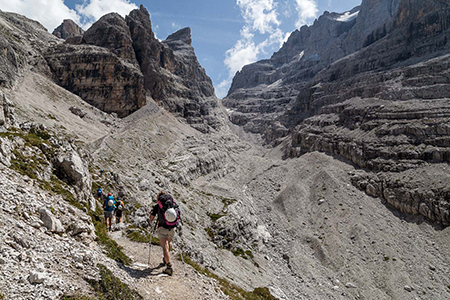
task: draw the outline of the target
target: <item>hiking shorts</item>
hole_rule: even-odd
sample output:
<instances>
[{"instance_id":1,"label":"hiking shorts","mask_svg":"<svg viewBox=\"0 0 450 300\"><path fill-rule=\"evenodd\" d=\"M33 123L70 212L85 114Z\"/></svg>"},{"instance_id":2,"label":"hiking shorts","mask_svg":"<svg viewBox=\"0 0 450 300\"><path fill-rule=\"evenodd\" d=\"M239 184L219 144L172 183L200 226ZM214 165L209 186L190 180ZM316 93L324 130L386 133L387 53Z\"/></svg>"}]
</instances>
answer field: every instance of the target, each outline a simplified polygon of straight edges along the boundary
<instances>
[{"instance_id":1,"label":"hiking shorts","mask_svg":"<svg viewBox=\"0 0 450 300\"><path fill-rule=\"evenodd\" d=\"M119 210L118 211L117 210L115 214L117 218L121 218L123 213L123 212Z\"/></svg>"},{"instance_id":2,"label":"hiking shorts","mask_svg":"<svg viewBox=\"0 0 450 300\"><path fill-rule=\"evenodd\" d=\"M158 237L160 240L163 239L172 239L174 236L174 228L170 229L165 228L163 227L159 227L157 230Z\"/></svg>"},{"instance_id":3,"label":"hiking shorts","mask_svg":"<svg viewBox=\"0 0 450 300\"><path fill-rule=\"evenodd\" d=\"M104 214L105 218L112 218L113 216L114 211L104 211Z\"/></svg>"}]
</instances>

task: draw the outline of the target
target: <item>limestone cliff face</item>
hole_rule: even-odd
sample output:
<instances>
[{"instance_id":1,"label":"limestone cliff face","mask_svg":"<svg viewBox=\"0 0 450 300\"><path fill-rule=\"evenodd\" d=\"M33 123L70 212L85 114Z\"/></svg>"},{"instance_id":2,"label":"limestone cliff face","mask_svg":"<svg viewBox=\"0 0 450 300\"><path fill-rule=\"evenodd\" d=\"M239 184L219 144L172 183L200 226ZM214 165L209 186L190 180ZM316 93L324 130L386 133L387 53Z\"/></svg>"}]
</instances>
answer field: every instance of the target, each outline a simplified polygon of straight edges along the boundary
<instances>
[{"instance_id":1,"label":"limestone cliff face","mask_svg":"<svg viewBox=\"0 0 450 300\"><path fill-rule=\"evenodd\" d=\"M66 39L72 37L83 35L84 31L82 28L77 25L74 21L69 19L64 19L66 20L63 20L62 24L56 28L54 30L52 34L58 37L59 38Z\"/></svg>"},{"instance_id":2,"label":"limestone cliff face","mask_svg":"<svg viewBox=\"0 0 450 300\"><path fill-rule=\"evenodd\" d=\"M334 62L363 48L375 39L383 37L386 33L386 26L392 23L399 6L398 0L368 0L362 2L362 5L342 14L326 12L316 20L312 26L305 26L293 32L284 46L268 60L264 60L245 66L235 76L228 94L222 103L233 111L231 118L232 122L243 126L246 130L257 133L262 133L287 109L295 102L297 94L322 70L328 67ZM282 132L287 132L287 130L277 125Z\"/></svg>"},{"instance_id":3,"label":"limestone cliff face","mask_svg":"<svg viewBox=\"0 0 450 300\"><path fill-rule=\"evenodd\" d=\"M0 24L1 28L0 33L0 87L10 88L15 86L18 82L23 74L26 70L32 70L50 76L50 71L44 58L44 54L47 48L59 43L58 38L51 34L39 23L29 19L21 15L13 13L9 13L0 11Z\"/></svg>"},{"instance_id":4,"label":"limestone cliff face","mask_svg":"<svg viewBox=\"0 0 450 300\"><path fill-rule=\"evenodd\" d=\"M163 44L167 45L174 53L174 58L173 73L181 78L183 85L189 89L185 95L185 97L192 99L199 96L208 97L214 96L214 90L211 79L207 76L205 71L199 63L195 54L194 49L191 45L191 32L190 28L184 28L176 32L163 41Z\"/></svg>"},{"instance_id":5,"label":"limestone cliff face","mask_svg":"<svg viewBox=\"0 0 450 300\"><path fill-rule=\"evenodd\" d=\"M344 14L326 12L310 27L304 26L299 30L294 31L280 50L273 55L271 59L261 61L244 67L234 78L228 95L223 101L224 105L233 110L231 121L242 126L249 131L257 133L264 132L268 125L274 122L291 104L295 99L298 93L319 71L328 66L334 61L346 55L344 44L350 30L354 27L360 7L356 8Z\"/></svg>"},{"instance_id":6,"label":"limestone cliff face","mask_svg":"<svg viewBox=\"0 0 450 300\"><path fill-rule=\"evenodd\" d=\"M145 91L143 85L143 77L141 72L136 66L129 63L104 48L90 45L80 45L62 44L49 50L46 56L49 65L54 75L54 79L58 84L79 96L89 103L106 112L115 112L119 117L124 117L137 110L145 104Z\"/></svg>"},{"instance_id":7,"label":"limestone cliff face","mask_svg":"<svg viewBox=\"0 0 450 300\"><path fill-rule=\"evenodd\" d=\"M371 179L361 178L355 181L356 185L374 196L382 196L393 206L406 213L421 214L432 220L445 224L450 224L447 193L436 192L431 195L419 193L403 198L405 186L391 181L394 176L384 176L384 172L402 172L431 164L450 162L449 124L450 120L450 104L448 100L450 59L448 53L450 46L450 5L442 1L421 1L415 0L383 1L371 0L363 2L355 19L350 21L351 13L332 18L354 22L353 26L330 43L331 50L337 45L341 52L336 51L334 56L324 48L315 62L308 67L306 63L308 50L313 48L307 41L310 37L308 30L318 30L317 26L324 24L323 18L333 14L326 13L311 27L295 32L281 50L270 59L246 67L236 76L235 83L224 103L235 111L230 116L232 121L251 131L264 134L268 142L279 144L283 137L289 136L290 142L285 148L287 157L294 157L310 151L322 151L343 157L359 166L380 174ZM298 63L293 63L294 54L298 51L302 54ZM245 77L253 69L258 74ZM273 78L263 77L262 74L272 74ZM282 97L292 90L291 97ZM277 61L284 64L277 69ZM286 70L280 77L280 70Z\"/></svg>"}]
</instances>

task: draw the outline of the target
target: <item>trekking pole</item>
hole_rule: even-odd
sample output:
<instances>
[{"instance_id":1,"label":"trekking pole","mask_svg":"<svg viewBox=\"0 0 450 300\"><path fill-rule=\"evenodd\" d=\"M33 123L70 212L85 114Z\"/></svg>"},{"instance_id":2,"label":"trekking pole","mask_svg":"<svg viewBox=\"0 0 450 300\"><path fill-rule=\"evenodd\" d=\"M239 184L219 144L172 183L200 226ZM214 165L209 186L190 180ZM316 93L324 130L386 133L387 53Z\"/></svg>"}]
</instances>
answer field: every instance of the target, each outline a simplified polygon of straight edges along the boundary
<instances>
[{"instance_id":1,"label":"trekking pole","mask_svg":"<svg viewBox=\"0 0 450 300\"><path fill-rule=\"evenodd\" d=\"M150 233L149 248L149 254L148 261L148 265L150 268L151 255L152 239L152 229L150 226Z\"/></svg>"},{"instance_id":2,"label":"trekking pole","mask_svg":"<svg viewBox=\"0 0 450 300\"><path fill-rule=\"evenodd\" d=\"M149 252L148 265L150 268L151 253L152 239L152 235L153 233L156 229L158 222L158 220L155 221L155 225L152 230L151 225L150 223L150 235L149 248Z\"/></svg>"},{"instance_id":3,"label":"trekking pole","mask_svg":"<svg viewBox=\"0 0 450 300\"><path fill-rule=\"evenodd\" d=\"M186 269L185 262L183 256L183 251L180 246L180 255L182 259L183 265L185 276L187 276L188 275L186 271ZM180 229L180 235L179 233L181 243L183 246L184 249L184 242L181 236L181 227Z\"/></svg>"}]
</instances>

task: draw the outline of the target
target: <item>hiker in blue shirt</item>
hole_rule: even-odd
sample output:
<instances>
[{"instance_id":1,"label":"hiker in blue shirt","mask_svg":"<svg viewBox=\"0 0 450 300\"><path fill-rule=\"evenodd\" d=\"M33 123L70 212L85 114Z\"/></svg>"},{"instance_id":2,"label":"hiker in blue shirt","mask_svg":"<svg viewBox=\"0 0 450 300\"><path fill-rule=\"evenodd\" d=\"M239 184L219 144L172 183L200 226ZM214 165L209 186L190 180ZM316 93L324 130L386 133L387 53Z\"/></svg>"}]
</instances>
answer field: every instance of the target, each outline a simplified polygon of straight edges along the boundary
<instances>
[{"instance_id":1,"label":"hiker in blue shirt","mask_svg":"<svg viewBox=\"0 0 450 300\"><path fill-rule=\"evenodd\" d=\"M106 226L108 231L111 231L112 222L112 218L114 213L115 207L115 200L111 193L108 193L108 197L105 199L104 206L104 213Z\"/></svg>"},{"instance_id":2,"label":"hiker in blue shirt","mask_svg":"<svg viewBox=\"0 0 450 300\"><path fill-rule=\"evenodd\" d=\"M98 188L97 193L97 199L100 201L102 199L103 193L101 188Z\"/></svg>"}]
</instances>

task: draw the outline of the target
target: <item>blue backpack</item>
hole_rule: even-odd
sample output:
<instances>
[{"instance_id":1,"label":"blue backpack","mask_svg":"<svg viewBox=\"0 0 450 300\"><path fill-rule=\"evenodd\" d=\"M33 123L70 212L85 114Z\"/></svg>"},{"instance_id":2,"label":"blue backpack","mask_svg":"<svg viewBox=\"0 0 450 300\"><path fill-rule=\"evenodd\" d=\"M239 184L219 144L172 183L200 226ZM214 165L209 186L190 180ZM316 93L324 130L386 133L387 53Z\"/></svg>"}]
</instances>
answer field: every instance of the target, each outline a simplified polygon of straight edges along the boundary
<instances>
[{"instance_id":1,"label":"blue backpack","mask_svg":"<svg viewBox=\"0 0 450 300\"><path fill-rule=\"evenodd\" d=\"M108 196L106 200L105 201L105 210L108 211L114 211L115 207L115 201L113 196Z\"/></svg>"}]
</instances>

